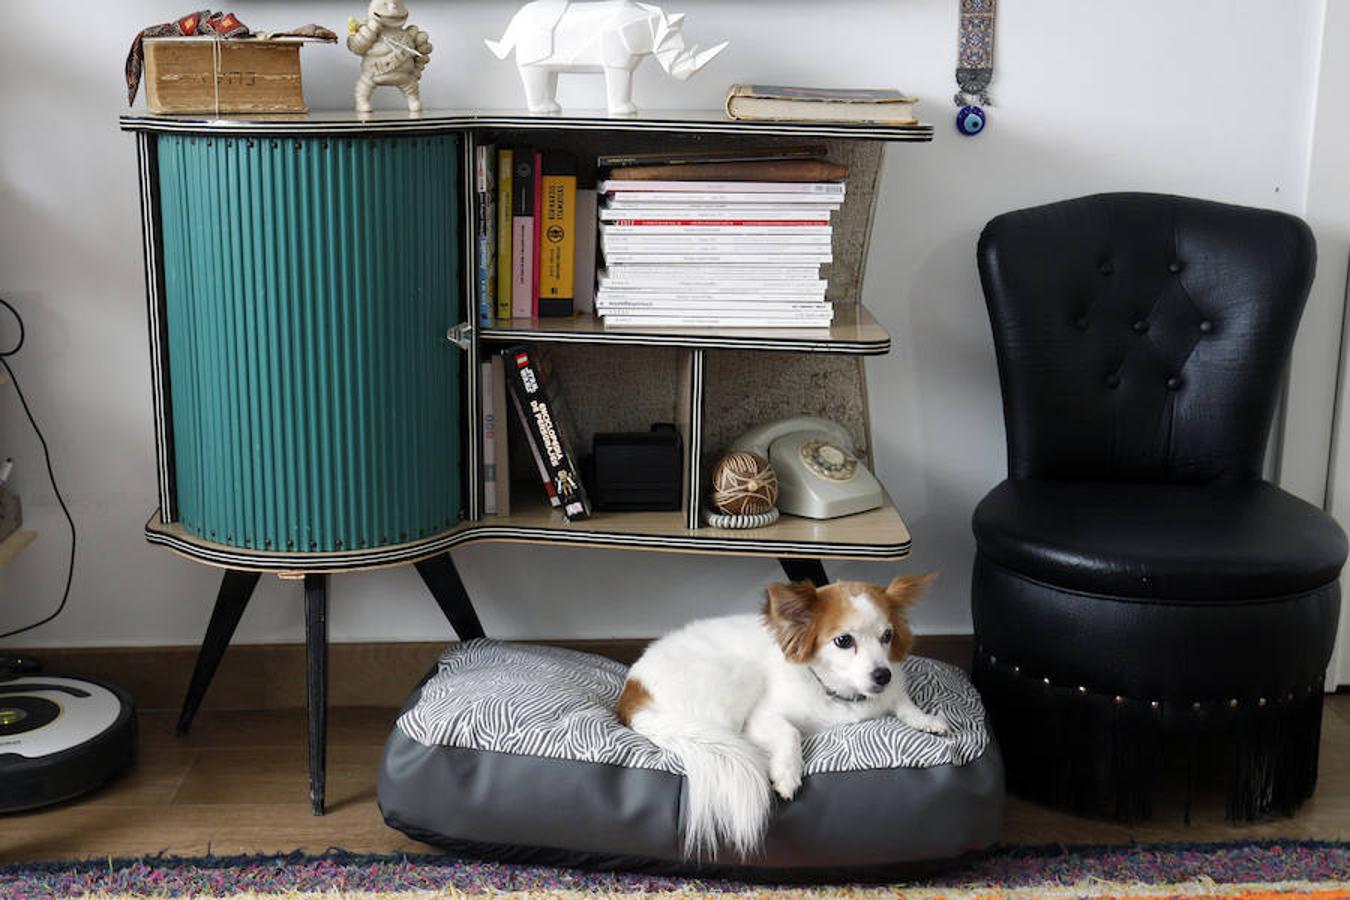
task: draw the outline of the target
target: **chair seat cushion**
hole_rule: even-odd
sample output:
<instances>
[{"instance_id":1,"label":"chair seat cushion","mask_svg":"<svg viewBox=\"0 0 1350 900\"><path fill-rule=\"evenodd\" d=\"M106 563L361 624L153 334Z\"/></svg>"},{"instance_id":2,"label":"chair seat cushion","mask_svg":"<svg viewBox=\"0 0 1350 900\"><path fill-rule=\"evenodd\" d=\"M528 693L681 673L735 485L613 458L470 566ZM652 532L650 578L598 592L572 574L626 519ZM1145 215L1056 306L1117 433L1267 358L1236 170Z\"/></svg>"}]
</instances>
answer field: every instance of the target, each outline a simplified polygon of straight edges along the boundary
<instances>
[{"instance_id":1,"label":"chair seat cushion","mask_svg":"<svg viewBox=\"0 0 1350 900\"><path fill-rule=\"evenodd\" d=\"M973 524L979 551L988 559L1023 576L1062 588L1116 596L1191 602L1254 600L1306 592L1335 581L1347 556L1346 535L1325 512L1263 481L1199 485L1041 481L1008 479L992 490L975 509Z\"/></svg>"},{"instance_id":2,"label":"chair seat cushion","mask_svg":"<svg viewBox=\"0 0 1350 900\"><path fill-rule=\"evenodd\" d=\"M626 676L625 666L604 658L562 649L478 640L452 646L408 702L385 748L378 795L387 823L413 836L445 847L512 860L704 873L729 864L742 874L880 869L925 860L952 858L996 840L1002 813L1002 766L986 730L981 700L960 669L930 660L912 657L903 664L913 698L924 708L941 710L953 727L951 735L939 737L915 731L892 717L820 732L803 742L805 775L798 797L775 810L763 856L749 864L730 856L694 865L679 854L684 783L680 760L619 723L613 711Z\"/></svg>"}]
</instances>

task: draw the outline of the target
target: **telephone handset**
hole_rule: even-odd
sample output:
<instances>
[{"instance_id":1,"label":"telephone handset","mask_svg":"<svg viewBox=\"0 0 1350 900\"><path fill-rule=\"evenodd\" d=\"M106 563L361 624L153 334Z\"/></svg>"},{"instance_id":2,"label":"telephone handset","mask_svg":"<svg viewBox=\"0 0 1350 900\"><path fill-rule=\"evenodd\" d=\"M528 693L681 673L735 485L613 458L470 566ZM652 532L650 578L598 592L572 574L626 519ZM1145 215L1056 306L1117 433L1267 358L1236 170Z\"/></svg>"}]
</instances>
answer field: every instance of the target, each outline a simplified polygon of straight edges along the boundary
<instances>
[{"instance_id":1,"label":"telephone handset","mask_svg":"<svg viewBox=\"0 0 1350 900\"><path fill-rule=\"evenodd\" d=\"M817 519L833 518L873 509L882 505L883 493L879 482L858 459L853 450L853 438L844 426L820 417L798 416L767 424L751 430L734 442L731 449L752 451L768 459L776 472L779 488L778 506L785 513Z\"/></svg>"}]
</instances>

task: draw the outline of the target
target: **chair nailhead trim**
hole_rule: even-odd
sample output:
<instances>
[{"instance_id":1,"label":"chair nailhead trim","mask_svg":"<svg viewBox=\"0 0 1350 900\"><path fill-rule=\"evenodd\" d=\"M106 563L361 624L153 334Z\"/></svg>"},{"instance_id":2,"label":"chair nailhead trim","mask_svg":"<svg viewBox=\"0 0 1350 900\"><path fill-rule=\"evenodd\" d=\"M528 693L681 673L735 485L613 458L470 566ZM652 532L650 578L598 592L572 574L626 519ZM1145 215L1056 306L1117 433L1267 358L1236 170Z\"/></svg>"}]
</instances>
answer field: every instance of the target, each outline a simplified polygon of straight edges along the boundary
<instances>
[{"instance_id":1,"label":"chair nailhead trim","mask_svg":"<svg viewBox=\"0 0 1350 900\"><path fill-rule=\"evenodd\" d=\"M991 666L998 665L998 657L991 653L985 653L982 647L977 650L977 654L985 657ZM1195 700L1191 702L1192 713L1199 714L1204 710L1205 701ZM1229 698L1222 701L1229 709L1237 709L1241 703L1240 698ZM1079 685L1072 689L1079 696L1088 696L1092 693L1086 685ZM1114 705L1124 705L1128 699L1122 694L1111 695L1111 700ZM1322 682L1314 682L1308 686L1308 694L1313 695L1323 688ZM1265 695L1255 699L1255 706L1262 708L1270 705L1270 701ZM1147 702L1152 711L1160 711L1164 701L1155 699ZM1016 675L1021 676L1021 666L1006 664L1002 667ZM1052 687L1052 681L1047 675L1038 679L1045 687ZM1295 692L1287 692L1282 701L1292 703L1295 698ZM1276 703L1281 702L1280 698L1276 698Z\"/></svg>"}]
</instances>

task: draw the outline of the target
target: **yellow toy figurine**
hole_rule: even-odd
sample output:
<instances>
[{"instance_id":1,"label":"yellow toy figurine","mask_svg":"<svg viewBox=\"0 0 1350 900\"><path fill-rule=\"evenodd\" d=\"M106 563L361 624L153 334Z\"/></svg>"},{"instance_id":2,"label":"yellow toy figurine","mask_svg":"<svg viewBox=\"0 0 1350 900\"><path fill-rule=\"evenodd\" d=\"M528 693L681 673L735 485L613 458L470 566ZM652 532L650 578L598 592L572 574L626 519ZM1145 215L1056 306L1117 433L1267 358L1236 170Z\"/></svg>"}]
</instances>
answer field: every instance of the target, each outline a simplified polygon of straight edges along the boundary
<instances>
[{"instance_id":1,"label":"yellow toy figurine","mask_svg":"<svg viewBox=\"0 0 1350 900\"><path fill-rule=\"evenodd\" d=\"M421 112L420 79L433 47L426 32L407 24L408 12L402 0L370 0L367 20L359 23L353 16L348 19L347 49L362 58L360 75L355 85L355 110L362 113L371 112L371 95L377 86L396 86L405 93L410 113Z\"/></svg>"}]
</instances>

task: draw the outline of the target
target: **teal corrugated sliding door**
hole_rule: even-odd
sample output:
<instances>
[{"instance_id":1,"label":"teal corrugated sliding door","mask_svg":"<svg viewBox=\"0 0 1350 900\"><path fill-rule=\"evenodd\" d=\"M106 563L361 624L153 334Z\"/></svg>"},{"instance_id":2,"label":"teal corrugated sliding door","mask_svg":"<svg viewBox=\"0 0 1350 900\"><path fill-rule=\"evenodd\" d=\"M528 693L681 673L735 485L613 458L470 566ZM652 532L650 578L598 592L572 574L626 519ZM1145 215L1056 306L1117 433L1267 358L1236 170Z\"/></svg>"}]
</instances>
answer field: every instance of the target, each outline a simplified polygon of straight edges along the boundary
<instances>
[{"instance_id":1,"label":"teal corrugated sliding door","mask_svg":"<svg viewBox=\"0 0 1350 900\"><path fill-rule=\"evenodd\" d=\"M238 547L287 551L340 551L402 543L442 532L461 518L461 352L446 340L447 329L462 320L458 207L458 141L454 136L379 138L307 138L183 137L168 135L157 138L177 500L181 525L202 538Z\"/></svg>"}]
</instances>

